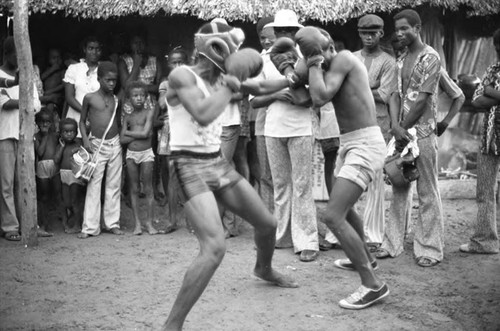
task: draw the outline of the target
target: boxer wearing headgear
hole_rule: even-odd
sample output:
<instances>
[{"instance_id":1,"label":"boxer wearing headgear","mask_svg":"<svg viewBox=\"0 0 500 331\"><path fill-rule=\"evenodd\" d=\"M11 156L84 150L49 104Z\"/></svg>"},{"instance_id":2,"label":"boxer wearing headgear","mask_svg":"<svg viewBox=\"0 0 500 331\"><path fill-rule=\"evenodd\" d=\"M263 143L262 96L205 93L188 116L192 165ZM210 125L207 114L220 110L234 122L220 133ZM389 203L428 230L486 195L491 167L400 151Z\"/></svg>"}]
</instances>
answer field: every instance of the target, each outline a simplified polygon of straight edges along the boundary
<instances>
[{"instance_id":1,"label":"boxer wearing headgear","mask_svg":"<svg viewBox=\"0 0 500 331\"><path fill-rule=\"evenodd\" d=\"M171 153L169 159L175 172L170 176L179 183L177 193L184 202L184 210L199 242L200 251L186 273L181 287L162 330L181 330L187 315L203 292L222 260L226 249L224 236L218 203L238 215L245 218L255 229L254 233L257 256L257 260L253 271L254 275L277 286L284 287L298 287L294 280L276 271L272 266L272 259L275 246L277 221L266 208L255 190L229 163L221 154L221 142L220 138L222 122L218 119L240 86L240 81L231 72L243 79L259 72L259 61L242 61L243 58L249 59L253 58L252 52L244 51L230 55L236 51L243 40L240 34L232 28L220 23L208 23L197 32L195 40L196 46L202 56L194 66L181 66L174 69L169 75L166 95L171 133L169 145ZM229 73L222 76L223 85L219 86L220 76L225 70Z\"/></svg>"},{"instance_id":2,"label":"boxer wearing headgear","mask_svg":"<svg viewBox=\"0 0 500 331\"><path fill-rule=\"evenodd\" d=\"M239 28L235 28L221 22L216 21L216 22L207 23L202 26L194 36L194 43L197 50L198 54L202 55L211 61L225 74L224 60L231 54L237 51L245 39L244 31Z\"/></svg>"}]
</instances>

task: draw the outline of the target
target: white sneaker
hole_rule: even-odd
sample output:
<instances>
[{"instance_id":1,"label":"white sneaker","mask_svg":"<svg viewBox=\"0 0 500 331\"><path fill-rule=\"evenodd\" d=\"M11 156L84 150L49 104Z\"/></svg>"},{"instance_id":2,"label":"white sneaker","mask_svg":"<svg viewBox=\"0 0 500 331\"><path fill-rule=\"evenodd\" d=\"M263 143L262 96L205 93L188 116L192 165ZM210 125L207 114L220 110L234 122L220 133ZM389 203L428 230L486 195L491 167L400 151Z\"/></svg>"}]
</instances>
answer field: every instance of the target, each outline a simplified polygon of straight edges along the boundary
<instances>
[{"instance_id":1,"label":"white sneaker","mask_svg":"<svg viewBox=\"0 0 500 331\"><path fill-rule=\"evenodd\" d=\"M388 296L390 292L386 284L385 283L377 290L370 289L362 285L352 294L348 297L344 299L339 302L340 307L347 309L363 309Z\"/></svg>"}]
</instances>

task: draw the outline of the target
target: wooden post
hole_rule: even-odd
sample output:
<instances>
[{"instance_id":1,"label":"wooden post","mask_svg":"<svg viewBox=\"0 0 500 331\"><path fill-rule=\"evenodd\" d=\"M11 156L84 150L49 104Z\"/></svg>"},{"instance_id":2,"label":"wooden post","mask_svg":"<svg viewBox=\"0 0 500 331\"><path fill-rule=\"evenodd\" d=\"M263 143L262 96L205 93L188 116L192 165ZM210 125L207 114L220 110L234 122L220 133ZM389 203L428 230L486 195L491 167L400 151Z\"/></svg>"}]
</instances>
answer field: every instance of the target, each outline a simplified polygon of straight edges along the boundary
<instances>
[{"instance_id":1,"label":"wooden post","mask_svg":"<svg viewBox=\"0 0 500 331\"><path fill-rule=\"evenodd\" d=\"M38 245L37 230L37 206L35 172L34 133L34 105L33 98L34 92L32 55L28 27L28 0L16 0L14 3L14 37L20 74L19 97L19 104L20 130L18 146L16 175L17 177L17 185L16 196L18 208L18 218L21 225L22 239L22 243L29 247Z\"/></svg>"}]
</instances>

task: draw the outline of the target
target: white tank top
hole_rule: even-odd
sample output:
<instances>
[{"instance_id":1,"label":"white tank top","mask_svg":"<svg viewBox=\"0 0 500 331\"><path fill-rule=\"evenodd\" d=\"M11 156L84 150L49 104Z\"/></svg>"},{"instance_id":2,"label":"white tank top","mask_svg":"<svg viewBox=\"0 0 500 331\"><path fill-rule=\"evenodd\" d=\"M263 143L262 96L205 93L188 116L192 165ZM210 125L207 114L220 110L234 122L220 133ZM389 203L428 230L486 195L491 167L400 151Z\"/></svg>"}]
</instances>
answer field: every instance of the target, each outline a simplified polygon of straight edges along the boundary
<instances>
[{"instance_id":1,"label":"white tank top","mask_svg":"<svg viewBox=\"0 0 500 331\"><path fill-rule=\"evenodd\" d=\"M170 126L170 138L169 145L171 151L177 151L184 150L201 153L211 153L219 151L221 142L222 124L220 116L207 126L200 125L184 107L181 102L178 106L171 106L167 100L169 124ZM186 66L181 66L185 69L189 71L195 76L197 86L204 94L208 98L210 94L202 78L197 75L192 69Z\"/></svg>"}]
</instances>

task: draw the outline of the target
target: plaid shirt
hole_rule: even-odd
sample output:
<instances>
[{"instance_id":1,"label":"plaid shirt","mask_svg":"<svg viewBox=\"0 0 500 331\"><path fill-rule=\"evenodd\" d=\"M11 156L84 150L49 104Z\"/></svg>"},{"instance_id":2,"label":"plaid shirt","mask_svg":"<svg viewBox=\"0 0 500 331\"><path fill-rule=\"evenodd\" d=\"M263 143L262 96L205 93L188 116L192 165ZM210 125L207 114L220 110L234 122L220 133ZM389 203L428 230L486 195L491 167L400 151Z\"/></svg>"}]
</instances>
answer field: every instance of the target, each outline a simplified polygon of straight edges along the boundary
<instances>
[{"instance_id":1,"label":"plaid shirt","mask_svg":"<svg viewBox=\"0 0 500 331\"><path fill-rule=\"evenodd\" d=\"M153 84L155 80L156 76L157 69L156 64L156 58L153 56L149 56L147 63L145 67L140 69L138 77L139 81L147 85ZM145 109L154 109L156 103L156 99L153 94L149 93L146 100L145 105ZM129 55L123 55L122 58L126 64L128 73L130 73L132 70L134 62L132 57ZM124 113L130 114L134 110L130 105L126 103L123 108Z\"/></svg>"},{"instance_id":2,"label":"plaid shirt","mask_svg":"<svg viewBox=\"0 0 500 331\"><path fill-rule=\"evenodd\" d=\"M484 154L500 155L500 105L497 105L490 108L489 111L484 118L482 143L481 152ZM489 66L481 82L476 89L472 99L475 100L479 97L484 95L484 90L486 86L491 86L500 91L500 62Z\"/></svg>"},{"instance_id":3,"label":"plaid shirt","mask_svg":"<svg viewBox=\"0 0 500 331\"><path fill-rule=\"evenodd\" d=\"M410 82L406 91L403 91L402 72L404 61L408 54L407 52L403 53L398 59L396 72L398 92L401 99L400 122L402 122L408 114L414 107L420 92L425 92L431 94L426 103L424 112L417 122L414 126L417 131L417 137L422 138L426 137L435 132L436 124L438 86L440 75L440 59L438 53L431 47L426 44L424 48L420 53L417 58L411 74L409 78Z\"/></svg>"}]
</instances>

